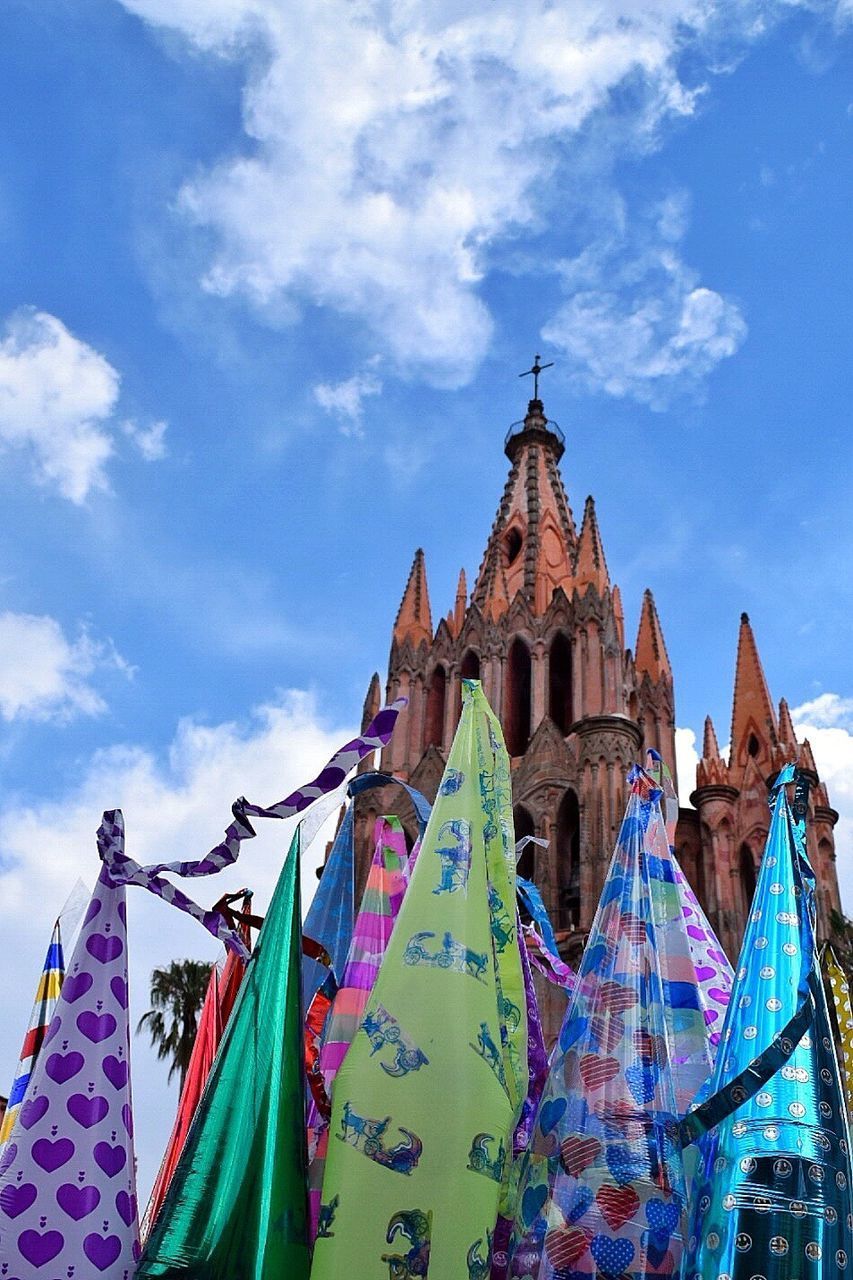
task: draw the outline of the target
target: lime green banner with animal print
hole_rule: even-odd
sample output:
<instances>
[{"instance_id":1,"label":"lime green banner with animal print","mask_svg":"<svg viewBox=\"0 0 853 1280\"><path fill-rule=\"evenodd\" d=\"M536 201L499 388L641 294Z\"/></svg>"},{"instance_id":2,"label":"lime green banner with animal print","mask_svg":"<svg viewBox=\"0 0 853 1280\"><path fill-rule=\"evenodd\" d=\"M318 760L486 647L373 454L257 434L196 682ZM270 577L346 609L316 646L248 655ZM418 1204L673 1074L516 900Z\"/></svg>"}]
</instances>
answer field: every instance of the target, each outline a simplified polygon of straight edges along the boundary
<instances>
[{"instance_id":1,"label":"lime green banner with animal print","mask_svg":"<svg viewBox=\"0 0 853 1280\"><path fill-rule=\"evenodd\" d=\"M526 1005L516 927L514 842L509 764L500 726L477 681L463 681L463 713L414 871L361 1025L335 1080L332 1119L312 1280L415 1280L488 1280L491 1242L505 1181L513 1124L527 1089Z\"/></svg>"}]
</instances>

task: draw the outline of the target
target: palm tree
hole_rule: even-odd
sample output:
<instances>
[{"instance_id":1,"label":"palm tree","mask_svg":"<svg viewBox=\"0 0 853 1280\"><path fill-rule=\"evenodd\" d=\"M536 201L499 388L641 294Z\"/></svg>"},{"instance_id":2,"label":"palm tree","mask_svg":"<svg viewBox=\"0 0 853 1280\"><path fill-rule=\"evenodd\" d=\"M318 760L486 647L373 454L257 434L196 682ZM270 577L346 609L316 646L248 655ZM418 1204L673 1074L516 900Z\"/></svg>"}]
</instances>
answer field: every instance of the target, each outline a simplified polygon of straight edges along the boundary
<instances>
[{"instance_id":1,"label":"palm tree","mask_svg":"<svg viewBox=\"0 0 853 1280\"><path fill-rule=\"evenodd\" d=\"M194 960L173 961L165 968L155 968L151 978L151 1007L139 1020L137 1032L147 1029L159 1059L171 1059L168 1080L179 1072L181 1092L195 1041L199 1015L203 1004L211 973L211 964Z\"/></svg>"}]
</instances>

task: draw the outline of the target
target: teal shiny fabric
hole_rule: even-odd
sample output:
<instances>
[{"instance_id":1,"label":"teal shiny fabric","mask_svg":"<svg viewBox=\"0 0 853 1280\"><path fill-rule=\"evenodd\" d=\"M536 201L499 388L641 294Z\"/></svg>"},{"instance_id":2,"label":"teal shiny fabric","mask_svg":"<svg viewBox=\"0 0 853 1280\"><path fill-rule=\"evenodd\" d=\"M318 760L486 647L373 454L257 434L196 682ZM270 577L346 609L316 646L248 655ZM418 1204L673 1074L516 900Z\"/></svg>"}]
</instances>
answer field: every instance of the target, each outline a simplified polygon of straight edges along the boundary
<instances>
[{"instance_id":1,"label":"teal shiny fabric","mask_svg":"<svg viewBox=\"0 0 853 1280\"><path fill-rule=\"evenodd\" d=\"M851 1245L853 1214L848 1124L826 1002L817 967L814 939L815 917L814 876L805 853L804 830L780 784L774 792L774 810L708 1101L703 1106L706 1121L717 1123L698 1139L701 1163L695 1186L685 1280L752 1280L827 1280L852 1274ZM780 778L794 778L790 768Z\"/></svg>"},{"instance_id":2,"label":"teal shiny fabric","mask_svg":"<svg viewBox=\"0 0 853 1280\"><path fill-rule=\"evenodd\" d=\"M309 1269L301 1009L299 985L301 950L299 879L300 832L298 827L172 1182L135 1276L174 1280L307 1280Z\"/></svg>"}]
</instances>

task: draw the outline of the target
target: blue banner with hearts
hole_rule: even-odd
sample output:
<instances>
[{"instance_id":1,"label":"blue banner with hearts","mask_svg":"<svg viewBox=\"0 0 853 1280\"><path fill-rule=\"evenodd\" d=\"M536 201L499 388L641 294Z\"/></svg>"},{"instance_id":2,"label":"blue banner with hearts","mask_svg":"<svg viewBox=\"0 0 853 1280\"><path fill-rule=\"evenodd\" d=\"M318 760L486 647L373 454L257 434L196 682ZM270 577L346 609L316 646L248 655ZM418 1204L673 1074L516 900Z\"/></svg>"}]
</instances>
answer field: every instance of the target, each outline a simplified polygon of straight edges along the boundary
<instances>
[{"instance_id":1,"label":"blue banner with hearts","mask_svg":"<svg viewBox=\"0 0 853 1280\"><path fill-rule=\"evenodd\" d=\"M639 767L629 774L629 803L540 1104L520 1181L509 1274L517 1280L642 1280L680 1275L687 1227L688 1182L678 1138L678 1124L710 1074L722 1016L731 989L732 971L689 890L670 848L662 787Z\"/></svg>"}]
</instances>

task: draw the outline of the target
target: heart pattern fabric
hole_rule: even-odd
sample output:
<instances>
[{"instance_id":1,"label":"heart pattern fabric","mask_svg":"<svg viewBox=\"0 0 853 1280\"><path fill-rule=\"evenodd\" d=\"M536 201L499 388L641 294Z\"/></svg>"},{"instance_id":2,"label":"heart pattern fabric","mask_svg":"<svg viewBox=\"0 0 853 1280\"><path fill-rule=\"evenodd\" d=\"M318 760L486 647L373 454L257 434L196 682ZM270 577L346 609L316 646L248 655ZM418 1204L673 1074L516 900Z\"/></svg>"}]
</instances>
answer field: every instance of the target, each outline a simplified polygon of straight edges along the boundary
<instances>
[{"instance_id":1,"label":"heart pattern fabric","mask_svg":"<svg viewBox=\"0 0 853 1280\"><path fill-rule=\"evenodd\" d=\"M139 1249L133 1142L124 1118L130 1119L129 1025L127 1005L127 936L120 908L126 892L101 872L55 1010L50 1046L36 1062L21 1113L12 1156L0 1174L0 1272L17 1280L53 1280L54 1276L88 1277L92 1280L120 1280L134 1273Z\"/></svg>"},{"instance_id":2,"label":"heart pattern fabric","mask_svg":"<svg viewBox=\"0 0 853 1280\"><path fill-rule=\"evenodd\" d=\"M628 807L549 1072L520 1189L525 1211L518 1219L511 1246L509 1277L542 1280L641 1280L679 1274L684 1244L687 1185L680 1147L672 1139L673 1124L682 1117L712 1068L709 1011L717 995L724 999L731 972L674 859L661 806L662 786L639 768L631 773ZM686 999L687 990L700 991L701 999Z\"/></svg>"}]
</instances>

